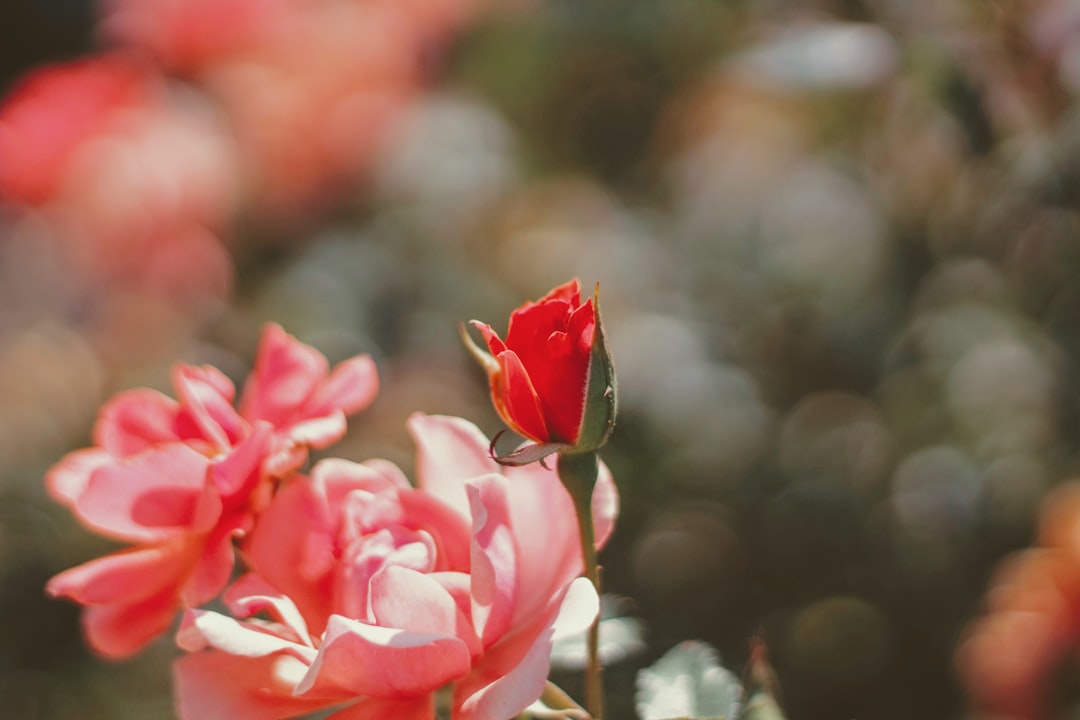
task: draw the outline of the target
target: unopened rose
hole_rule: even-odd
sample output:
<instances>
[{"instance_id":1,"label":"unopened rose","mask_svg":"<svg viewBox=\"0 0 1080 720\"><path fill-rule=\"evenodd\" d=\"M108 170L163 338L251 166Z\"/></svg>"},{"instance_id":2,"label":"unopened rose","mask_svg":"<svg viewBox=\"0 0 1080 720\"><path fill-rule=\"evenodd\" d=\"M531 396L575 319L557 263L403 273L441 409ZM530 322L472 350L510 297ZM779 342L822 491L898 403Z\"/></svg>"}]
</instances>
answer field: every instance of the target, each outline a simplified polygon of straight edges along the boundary
<instances>
[{"instance_id":1,"label":"unopened rose","mask_svg":"<svg viewBox=\"0 0 1080 720\"><path fill-rule=\"evenodd\" d=\"M514 431L541 444L564 444L580 450L594 450L605 442L614 419L614 376L600 327L594 298L581 302L580 282L576 279L554 289L539 301L526 303L512 312L505 341L487 324L474 320L472 324L482 333L489 353L478 352L487 373L493 402L500 416Z\"/></svg>"}]
</instances>

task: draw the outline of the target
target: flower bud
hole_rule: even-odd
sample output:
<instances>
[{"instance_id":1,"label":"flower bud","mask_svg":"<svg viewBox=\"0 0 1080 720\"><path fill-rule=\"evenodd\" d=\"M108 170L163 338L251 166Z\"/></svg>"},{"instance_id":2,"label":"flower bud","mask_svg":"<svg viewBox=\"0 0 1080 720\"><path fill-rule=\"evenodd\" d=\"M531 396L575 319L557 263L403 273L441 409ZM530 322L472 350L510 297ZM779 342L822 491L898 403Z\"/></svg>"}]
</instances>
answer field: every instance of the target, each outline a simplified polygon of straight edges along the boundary
<instances>
[{"instance_id":1,"label":"flower bud","mask_svg":"<svg viewBox=\"0 0 1080 720\"><path fill-rule=\"evenodd\" d=\"M605 340L598 310L598 292L582 304L579 281L575 279L554 289L538 301L526 303L512 312L505 342L488 324L472 321L486 342L487 350L478 347L463 330L463 336L468 347L487 372L493 403L500 416L512 430L542 446L539 456L534 446L519 459L530 463L552 452L594 452L607 441L613 427L616 411L614 367Z\"/></svg>"}]
</instances>

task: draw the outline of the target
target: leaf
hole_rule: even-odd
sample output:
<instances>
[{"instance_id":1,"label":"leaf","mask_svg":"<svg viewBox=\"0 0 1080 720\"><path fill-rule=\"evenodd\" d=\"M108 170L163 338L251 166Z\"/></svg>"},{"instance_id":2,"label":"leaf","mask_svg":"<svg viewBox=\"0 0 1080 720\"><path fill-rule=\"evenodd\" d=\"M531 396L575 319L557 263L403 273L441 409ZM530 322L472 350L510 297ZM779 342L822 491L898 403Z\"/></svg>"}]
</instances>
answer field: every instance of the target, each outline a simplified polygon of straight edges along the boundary
<instances>
[{"instance_id":1,"label":"leaf","mask_svg":"<svg viewBox=\"0 0 1080 720\"><path fill-rule=\"evenodd\" d=\"M641 652L645 649L646 645L643 639L643 622L638 618L623 616L622 609L626 604L626 599L616 595L606 594L601 601L601 619L599 629L599 657L602 665L611 665ZM585 667L588 659L586 631L556 638L552 647L551 658L552 667L565 670L579 670Z\"/></svg>"},{"instance_id":2,"label":"leaf","mask_svg":"<svg viewBox=\"0 0 1080 720\"><path fill-rule=\"evenodd\" d=\"M730 720L737 717L742 691L739 681L733 674L720 666L718 654L710 645L697 641L687 641L673 648L650 667L640 671L637 677L636 705L642 720L671 720L675 718L690 718L714 720Z\"/></svg>"}]
</instances>

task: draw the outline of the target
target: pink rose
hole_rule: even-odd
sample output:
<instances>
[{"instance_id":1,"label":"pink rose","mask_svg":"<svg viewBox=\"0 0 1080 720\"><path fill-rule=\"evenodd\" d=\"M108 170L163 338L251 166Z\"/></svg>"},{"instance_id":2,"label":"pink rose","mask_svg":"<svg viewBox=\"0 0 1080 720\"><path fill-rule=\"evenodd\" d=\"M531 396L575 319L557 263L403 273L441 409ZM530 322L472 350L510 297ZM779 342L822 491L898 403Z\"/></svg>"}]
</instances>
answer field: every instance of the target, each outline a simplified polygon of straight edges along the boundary
<instances>
[{"instance_id":1,"label":"pink rose","mask_svg":"<svg viewBox=\"0 0 1080 720\"><path fill-rule=\"evenodd\" d=\"M382 461L357 464L332 459L317 464L310 479L295 479L273 499L245 547L255 574L244 577L225 595L231 611L241 619L268 610L274 621L237 620L208 611L189 611L178 641L192 653L175 664L178 709L185 720L286 718L327 707L345 706L332 718L434 718L434 691L453 682L452 715L458 720L496 720L515 716L539 696L548 676L551 645L556 633L583 631L597 614L598 600L590 582L580 578L582 557L573 502L555 474L537 464L504 469L489 458L487 441L475 426L456 418L415 415L408 424L418 447L418 488L411 488L397 468ZM610 473L602 467L592 502L599 546L610 536L619 505Z\"/></svg>"},{"instance_id":2,"label":"pink rose","mask_svg":"<svg viewBox=\"0 0 1080 720\"><path fill-rule=\"evenodd\" d=\"M91 648L108 657L130 656L167 629L179 607L200 605L218 595L234 569L232 538L249 531L272 490L272 479L291 472L306 460L308 447L325 447L345 433L345 415L369 405L378 387L373 360L363 355L343 362L330 373L323 355L296 340L275 325L265 327L254 374L249 378L238 412L233 406L234 388L229 380L213 367L177 366L173 378L178 401L148 389L123 392L103 408L94 430L95 446L68 454L46 476L47 490L93 531L135 546L63 572L49 581L47 592L88 605L83 622Z\"/></svg>"}]
</instances>

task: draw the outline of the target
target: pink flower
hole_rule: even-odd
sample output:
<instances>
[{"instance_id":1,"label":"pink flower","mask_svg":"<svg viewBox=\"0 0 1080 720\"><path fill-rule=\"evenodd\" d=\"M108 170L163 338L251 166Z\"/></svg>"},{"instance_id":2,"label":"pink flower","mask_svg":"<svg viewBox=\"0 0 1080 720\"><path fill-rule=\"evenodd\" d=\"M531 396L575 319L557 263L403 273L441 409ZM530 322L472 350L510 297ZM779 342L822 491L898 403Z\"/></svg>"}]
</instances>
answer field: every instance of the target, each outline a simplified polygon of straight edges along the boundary
<instances>
[{"instance_id":1,"label":"pink flower","mask_svg":"<svg viewBox=\"0 0 1080 720\"><path fill-rule=\"evenodd\" d=\"M95 447L69 453L45 478L50 495L67 506L89 529L135 546L69 570L51 579L46 591L89 606L83 618L90 646L107 657L128 657L168 628L179 606L197 606L215 597L227 583L234 566L232 538L247 532L268 500L274 478L290 473L306 460L308 447L325 447L345 433L345 416L370 404L378 385L373 362L367 355L349 359L330 371L322 354L297 341L275 325L265 327L254 374L248 381L238 412L233 406L232 383L213 367L177 366L173 375L177 401L149 389L123 392L104 407L94 428Z\"/></svg>"},{"instance_id":2,"label":"pink flower","mask_svg":"<svg viewBox=\"0 0 1080 720\"><path fill-rule=\"evenodd\" d=\"M457 720L499 720L516 716L540 695L548 674L551 645L556 633L582 631L596 615L599 601L589 581L580 578L582 559L573 503L555 473L536 464L504 469L489 458L487 441L473 425L456 418L415 415L408 423L418 447L418 489L411 488L396 467L378 460L359 465L331 459L317 464L310 479L295 479L276 496L246 545L254 574L243 578L225 595L233 614L243 619L267 609L274 622L240 621L212 612L190 611L180 634L180 645L193 652L175 664L178 709L184 720L288 718L321 708L342 706L334 720L395 717L433 720L433 692L453 682L452 715ZM609 472L603 467L592 501L599 546L612 532L619 501Z\"/></svg>"}]
</instances>

